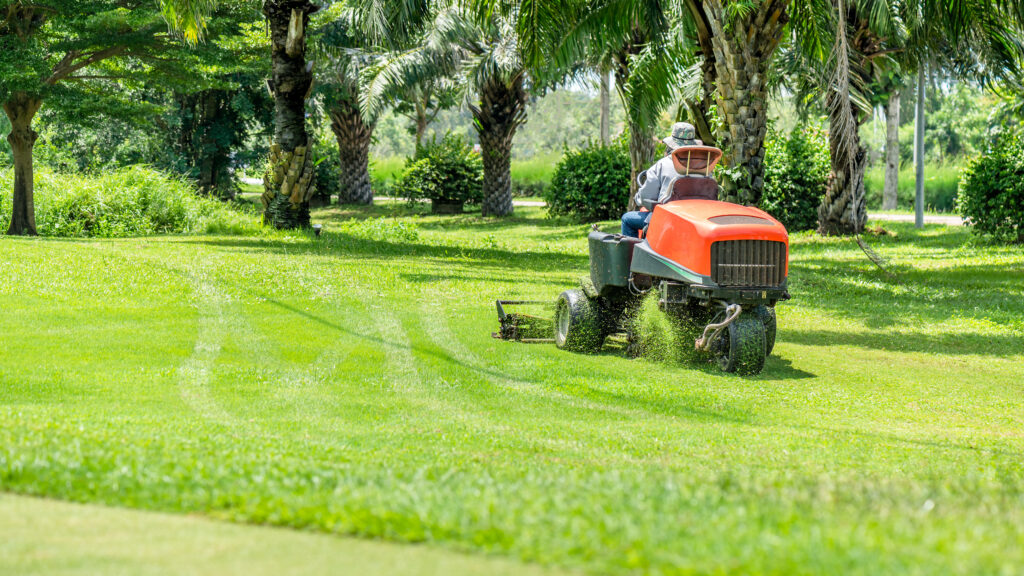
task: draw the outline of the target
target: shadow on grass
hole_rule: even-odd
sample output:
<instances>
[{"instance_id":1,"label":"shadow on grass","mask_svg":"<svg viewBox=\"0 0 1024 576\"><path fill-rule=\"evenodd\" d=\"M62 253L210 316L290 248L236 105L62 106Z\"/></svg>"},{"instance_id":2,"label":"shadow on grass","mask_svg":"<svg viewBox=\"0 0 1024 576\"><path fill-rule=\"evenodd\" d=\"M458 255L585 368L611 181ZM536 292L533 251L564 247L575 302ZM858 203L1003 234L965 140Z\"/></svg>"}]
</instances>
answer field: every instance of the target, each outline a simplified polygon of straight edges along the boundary
<instances>
[{"instance_id":1,"label":"shadow on grass","mask_svg":"<svg viewBox=\"0 0 1024 576\"><path fill-rule=\"evenodd\" d=\"M1010 357L1024 354L1024 337L973 333L955 333L936 335L917 333L856 333L821 330L790 330L780 331L779 340L789 343L808 346L847 346L895 352L914 352L947 355L980 355Z\"/></svg>"},{"instance_id":2,"label":"shadow on grass","mask_svg":"<svg viewBox=\"0 0 1024 576\"><path fill-rule=\"evenodd\" d=\"M860 262L837 261L824 258L796 260L790 270L791 293L798 301L804 292L816 299L812 306L824 308L837 316L857 319L869 328L885 328L946 321L958 317L1012 324L1024 317L1024 259L1018 263L967 264L929 270L914 269L911 265L894 266L898 278L892 279L865 259Z\"/></svg>"},{"instance_id":3,"label":"shadow on grass","mask_svg":"<svg viewBox=\"0 0 1024 576\"><path fill-rule=\"evenodd\" d=\"M334 257L387 259L397 257L424 257L448 260L457 258L489 265L499 265L512 269L526 269L542 271L556 271L586 270L588 265L587 256L560 252L520 252L498 248L487 248L432 244L412 241L392 242L368 238L341 232L324 232L320 240L306 243L289 243L243 238L197 238L195 242L213 247L254 250L283 254L297 254Z\"/></svg>"},{"instance_id":4,"label":"shadow on grass","mask_svg":"<svg viewBox=\"0 0 1024 576\"><path fill-rule=\"evenodd\" d=\"M868 441L875 445L879 443L886 444L908 444L930 450L935 449L976 453L988 453L1017 458L1024 457L1024 452L986 445L967 445L946 441L915 438L901 436L897 434L833 428L824 426L806 425L787 425L782 427L794 430L809 431L832 435L842 438L852 438Z\"/></svg>"}]
</instances>

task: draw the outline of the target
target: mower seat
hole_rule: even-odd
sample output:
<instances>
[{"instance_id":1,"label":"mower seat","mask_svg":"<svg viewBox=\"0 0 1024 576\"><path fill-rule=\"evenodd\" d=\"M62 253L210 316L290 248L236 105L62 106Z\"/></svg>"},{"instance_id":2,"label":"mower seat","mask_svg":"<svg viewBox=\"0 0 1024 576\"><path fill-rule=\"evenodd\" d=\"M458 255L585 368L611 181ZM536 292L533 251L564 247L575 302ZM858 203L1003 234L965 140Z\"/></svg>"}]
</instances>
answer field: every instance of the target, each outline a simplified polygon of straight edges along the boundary
<instances>
[{"instance_id":1,"label":"mower seat","mask_svg":"<svg viewBox=\"0 0 1024 576\"><path fill-rule=\"evenodd\" d=\"M695 176L681 176L674 179L671 184L672 194L670 201L689 199L718 200L718 183L713 177L707 176L693 175Z\"/></svg>"}]
</instances>

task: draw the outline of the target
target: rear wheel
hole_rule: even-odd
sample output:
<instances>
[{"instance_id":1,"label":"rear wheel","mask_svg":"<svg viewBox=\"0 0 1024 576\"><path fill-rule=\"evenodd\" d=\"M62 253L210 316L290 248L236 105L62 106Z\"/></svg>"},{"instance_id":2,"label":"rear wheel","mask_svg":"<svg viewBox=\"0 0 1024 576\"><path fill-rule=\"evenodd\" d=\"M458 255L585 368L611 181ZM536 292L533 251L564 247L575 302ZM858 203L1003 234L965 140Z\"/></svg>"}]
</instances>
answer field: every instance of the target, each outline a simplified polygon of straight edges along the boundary
<instances>
[{"instance_id":1,"label":"rear wheel","mask_svg":"<svg viewBox=\"0 0 1024 576\"><path fill-rule=\"evenodd\" d=\"M765 327L759 315L754 312L744 312L722 332L712 344L712 351L721 369L726 372L744 375L754 375L760 373L764 366L766 355L766 340Z\"/></svg>"},{"instance_id":2,"label":"rear wheel","mask_svg":"<svg viewBox=\"0 0 1024 576\"><path fill-rule=\"evenodd\" d=\"M581 352L592 352L600 349L604 339L598 303L590 299L579 289L565 291L560 295L556 305L555 318L555 343L558 348Z\"/></svg>"},{"instance_id":3,"label":"rear wheel","mask_svg":"<svg viewBox=\"0 0 1024 576\"><path fill-rule=\"evenodd\" d=\"M774 347L776 336L776 316L774 307L770 307L762 305L757 307L753 310L763 322L765 330L765 340L766 356L771 354Z\"/></svg>"}]
</instances>

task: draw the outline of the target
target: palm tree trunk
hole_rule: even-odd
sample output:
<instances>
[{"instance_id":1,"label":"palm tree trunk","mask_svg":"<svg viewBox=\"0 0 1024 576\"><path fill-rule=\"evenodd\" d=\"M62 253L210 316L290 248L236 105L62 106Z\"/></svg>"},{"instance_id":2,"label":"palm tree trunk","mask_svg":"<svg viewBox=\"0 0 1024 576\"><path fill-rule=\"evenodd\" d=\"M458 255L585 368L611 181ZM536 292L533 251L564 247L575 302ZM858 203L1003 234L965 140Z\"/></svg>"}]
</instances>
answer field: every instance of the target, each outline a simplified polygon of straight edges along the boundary
<instances>
[{"instance_id":1,"label":"palm tree trunk","mask_svg":"<svg viewBox=\"0 0 1024 576\"><path fill-rule=\"evenodd\" d=\"M724 200L751 205L759 203L764 184L764 142L767 131L767 94L768 68L775 50L783 37L788 2L781 0L765 0L743 15L727 13L724 0L709 0L703 3L710 27L718 89L717 100L719 111L725 122L718 134L718 143L725 156L725 163L733 175L722 182Z\"/></svg>"},{"instance_id":2,"label":"palm tree trunk","mask_svg":"<svg viewBox=\"0 0 1024 576\"><path fill-rule=\"evenodd\" d=\"M487 216L505 216L513 213L510 167L514 135L519 125L526 121L526 110L527 94L523 86L522 75L518 75L508 83L500 78L488 78L480 89L480 106L471 106L481 148L484 171L482 215Z\"/></svg>"},{"instance_id":3,"label":"palm tree trunk","mask_svg":"<svg viewBox=\"0 0 1024 576\"><path fill-rule=\"evenodd\" d=\"M859 133L854 131L846 137L852 138L852 143L843 142L840 131L829 130L830 158L833 169L826 194L819 208L819 233L826 235L856 235L863 231L867 218L864 182L867 154L865 149L860 143ZM836 126L837 122L834 116L830 114L830 126Z\"/></svg>"},{"instance_id":4,"label":"palm tree trunk","mask_svg":"<svg viewBox=\"0 0 1024 576\"><path fill-rule=\"evenodd\" d=\"M36 236L37 232L34 214L34 183L33 148L38 135L30 126L42 103L40 99L31 97L23 93L14 93L8 101L4 103L4 110L13 127L7 138L12 150L14 165L14 183L12 216L7 235L23 235Z\"/></svg>"},{"instance_id":5,"label":"palm tree trunk","mask_svg":"<svg viewBox=\"0 0 1024 576\"><path fill-rule=\"evenodd\" d=\"M900 155L899 142L900 92L898 88L891 94L886 107L886 141L885 145L886 161L882 209L887 210L896 210L898 202L898 186Z\"/></svg>"},{"instance_id":6,"label":"palm tree trunk","mask_svg":"<svg viewBox=\"0 0 1024 576\"><path fill-rule=\"evenodd\" d=\"M320 9L307 0L267 0L263 5L263 12L267 18L272 38L272 76L271 85L275 100L275 131L268 170L264 177L264 222L281 229L309 226L309 201L315 191L313 163L305 123L305 101L312 87L312 67L307 65L305 58L306 45L305 30L309 23L309 15Z\"/></svg>"},{"instance_id":7,"label":"palm tree trunk","mask_svg":"<svg viewBox=\"0 0 1024 576\"><path fill-rule=\"evenodd\" d=\"M653 164L657 150L657 141L650 130L646 127L629 122L630 134L630 144L629 148L631 167L630 196L627 209L631 211L638 209L634 199L639 186L637 179L638 175L649 168Z\"/></svg>"},{"instance_id":8,"label":"palm tree trunk","mask_svg":"<svg viewBox=\"0 0 1024 576\"><path fill-rule=\"evenodd\" d=\"M339 204L373 204L373 194L368 167L369 152L375 123L365 123L359 108L340 100L329 112L332 130L336 136L340 153L340 179Z\"/></svg>"},{"instance_id":9,"label":"palm tree trunk","mask_svg":"<svg viewBox=\"0 0 1024 576\"><path fill-rule=\"evenodd\" d=\"M629 150L631 169L629 196L627 209L631 211L636 209L635 198L639 185L636 179L640 173L647 170L654 161L656 152L657 142L654 137L652 127L638 121L630 112L632 108L624 89L631 73L629 66L630 57L639 51L639 44L634 40L625 45L616 56L615 80L618 93L626 112L626 121L629 132Z\"/></svg>"}]
</instances>

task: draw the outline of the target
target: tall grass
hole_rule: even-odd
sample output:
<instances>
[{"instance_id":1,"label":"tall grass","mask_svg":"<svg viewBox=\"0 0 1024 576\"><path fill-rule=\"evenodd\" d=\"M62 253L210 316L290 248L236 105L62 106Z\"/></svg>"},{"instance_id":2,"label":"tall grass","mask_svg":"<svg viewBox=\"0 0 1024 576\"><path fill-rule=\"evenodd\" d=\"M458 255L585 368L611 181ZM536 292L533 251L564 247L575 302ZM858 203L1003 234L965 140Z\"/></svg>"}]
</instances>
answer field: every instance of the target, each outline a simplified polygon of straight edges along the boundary
<instances>
[{"instance_id":1,"label":"tall grass","mask_svg":"<svg viewBox=\"0 0 1024 576\"><path fill-rule=\"evenodd\" d=\"M97 175L63 174L44 168L36 170L34 200L37 229L41 235L63 237L121 237L175 233L200 233L207 232L242 234L259 230L255 220L231 209L219 201L197 196L194 187L187 181L147 167L136 166ZM11 216L13 183L12 170L0 170L0 222L8 222Z\"/></svg>"},{"instance_id":2,"label":"tall grass","mask_svg":"<svg viewBox=\"0 0 1024 576\"><path fill-rule=\"evenodd\" d=\"M547 154L537 155L529 159L512 161L511 172L512 180L526 184L542 184L546 185L550 183L556 167L562 156L561 152L556 154Z\"/></svg>"},{"instance_id":3,"label":"tall grass","mask_svg":"<svg viewBox=\"0 0 1024 576\"><path fill-rule=\"evenodd\" d=\"M395 156L379 158L377 157L371 159L370 172L371 178L375 181L386 182L392 184L400 178L404 168L405 162L405 158Z\"/></svg>"},{"instance_id":4,"label":"tall grass","mask_svg":"<svg viewBox=\"0 0 1024 576\"><path fill-rule=\"evenodd\" d=\"M538 155L526 160L513 160L511 166L511 175L513 180L525 184L549 184L555 169L562 155L558 154L552 154ZM405 159L400 157L377 157L372 159L370 168L371 176L374 180L393 183L399 179L404 169Z\"/></svg>"},{"instance_id":5,"label":"tall grass","mask_svg":"<svg viewBox=\"0 0 1024 576\"><path fill-rule=\"evenodd\" d=\"M945 212L954 211L955 203L960 176L960 167L950 164L925 164L925 188L924 193L926 207L930 210ZM881 209L884 186L884 165L877 165L865 173L865 186L868 208L872 210ZM900 170L898 188L898 209L910 209L914 207L915 185L915 174L913 165Z\"/></svg>"}]
</instances>

